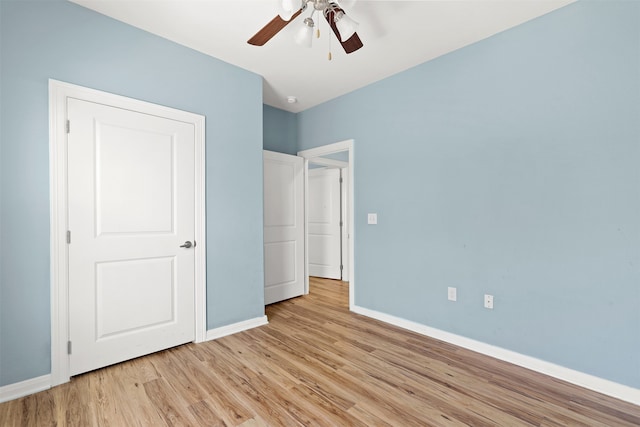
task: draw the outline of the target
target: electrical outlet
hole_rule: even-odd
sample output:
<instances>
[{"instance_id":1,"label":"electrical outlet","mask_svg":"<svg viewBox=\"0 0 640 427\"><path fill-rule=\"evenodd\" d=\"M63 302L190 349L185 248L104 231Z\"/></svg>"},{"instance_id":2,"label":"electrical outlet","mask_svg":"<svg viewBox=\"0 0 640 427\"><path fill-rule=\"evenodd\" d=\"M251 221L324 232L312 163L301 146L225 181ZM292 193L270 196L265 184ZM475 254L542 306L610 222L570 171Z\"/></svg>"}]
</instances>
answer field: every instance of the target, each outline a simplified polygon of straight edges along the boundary
<instances>
[{"instance_id":1,"label":"electrical outlet","mask_svg":"<svg viewBox=\"0 0 640 427\"><path fill-rule=\"evenodd\" d=\"M457 301L457 288L453 287L448 287L448 300L451 301Z\"/></svg>"},{"instance_id":2,"label":"electrical outlet","mask_svg":"<svg viewBox=\"0 0 640 427\"><path fill-rule=\"evenodd\" d=\"M372 225L376 225L377 223L377 213L369 213L368 216L368 224Z\"/></svg>"},{"instance_id":3,"label":"electrical outlet","mask_svg":"<svg viewBox=\"0 0 640 427\"><path fill-rule=\"evenodd\" d=\"M484 307L488 309L493 309L493 296L491 295L485 294L484 297Z\"/></svg>"}]
</instances>

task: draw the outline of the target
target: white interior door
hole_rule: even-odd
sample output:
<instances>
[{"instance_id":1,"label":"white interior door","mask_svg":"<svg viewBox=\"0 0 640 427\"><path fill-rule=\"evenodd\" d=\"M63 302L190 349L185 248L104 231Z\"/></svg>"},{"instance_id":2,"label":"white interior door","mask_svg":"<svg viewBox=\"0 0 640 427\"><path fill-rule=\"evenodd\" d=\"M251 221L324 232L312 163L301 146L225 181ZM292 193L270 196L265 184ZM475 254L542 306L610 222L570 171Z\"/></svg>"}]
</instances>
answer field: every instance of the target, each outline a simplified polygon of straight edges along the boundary
<instances>
[{"instance_id":1,"label":"white interior door","mask_svg":"<svg viewBox=\"0 0 640 427\"><path fill-rule=\"evenodd\" d=\"M320 168L318 169L310 169L308 175L308 263L309 275L319 277L335 279L341 279L341 195L340 168Z\"/></svg>"},{"instance_id":2,"label":"white interior door","mask_svg":"<svg viewBox=\"0 0 640 427\"><path fill-rule=\"evenodd\" d=\"M68 218L70 231L69 258L69 335L71 343L70 376L195 340L194 304L194 125L188 123L143 113L70 98L66 103L70 128L68 139ZM187 241L193 242L191 248L181 247Z\"/></svg>"},{"instance_id":3,"label":"white interior door","mask_svg":"<svg viewBox=\"0 0 640 427\"><path fill-rule=\"evenodd\" d=\"M265 305L302 295L304 291L304 239L303 158L269 151L264 151L264 266Z\"/></svg>"}]
</instances>

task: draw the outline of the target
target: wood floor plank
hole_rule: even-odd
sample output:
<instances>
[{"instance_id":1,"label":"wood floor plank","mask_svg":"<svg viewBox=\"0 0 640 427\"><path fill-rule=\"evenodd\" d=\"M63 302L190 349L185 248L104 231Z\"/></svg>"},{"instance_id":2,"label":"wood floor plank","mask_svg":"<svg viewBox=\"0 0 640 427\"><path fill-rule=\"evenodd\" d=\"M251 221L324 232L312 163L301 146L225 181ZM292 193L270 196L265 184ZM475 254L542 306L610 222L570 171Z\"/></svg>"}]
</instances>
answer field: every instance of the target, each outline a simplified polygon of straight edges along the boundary
<instances>
[{"instance_id":1,"label":"wood floor plank","mask_svg":"<svg viewBox=\"0 0 640 427\"><path fill-rule=\"evenodd\" d=\"M223 420L226 425L238 425L252 418L253 412L249 410L237 399L233 393L229 393L225 385L224 380L219 377L217 367L211 367L208 363L210 362L215 366L215 357L207 352L199 353L195 351L201 346L191 344L184 347L190 351L181 353L181 362L188 371L188 377L207 393L208 399L206 402L211 407L215 414ZM198 359L199 355L202 359Z\"/></svg>"},{"instance_id":2,"label":"wood floor plank","mask_svg":"<svg viewBox=\"0 0 640 427\"><path fill-rule=\"evenodd\" d=\"M71 382L40 393L0 404L0 427L79 426L208 426L221 427L324 426L434 426L515 427L522 426L555 427L564 426L615 427L640 426L640 407L504 362L350 312L348 283L311 277L310 294L266 307L269 324L210 342L181 346L74 377Z\"/></svg>"},{"instance_id":3,"label":"wood floor plank","mask_svg":"<svg viewBox=\"0 0 640 427\"><path fill-rule=\"evenodd\" d=\"M159 411L155 408L144 387L144 383L159 379L159 375L150 361L152 358L141 358L116 365L121 370L109 369L112 374L112 380L118 384L119 388L117 395L119 399L119 405L123 411L128 411L124 417L128 421L134 419L132 424L141 427L152 425L164 426L165 424L160 415Z\"/></svg>"},{"instance_id":4,"label":"wood floor plank","mask_svg":"<svg viewBox=\"0 0 640 427\"><path fill-rule=\"evenodd\" d=\"M341 426L366 427L371 424L367 424L343 410L332 400L326 398L307 386L299 385L290 389L290 391L295 398L306 402L322 414L322 418L331 426Z\"/></svg>"},{"instance_id":5,"label":"wood floor plank","mask_svg":"<svg viewBox=\"0 0 640 427\"><path fill-rule=\"evenodd\" d=\"M152 362L155 367L161 374L161 378L171 385L172 389L176 393L189 405L203 400L208 397L207 393L201 389L198 382L193 380L193 370L189 371L192 365L188 360L189 353L180 348L175 348L163 351L160 357L155 357Z\"/></svg>"},{"instance_id":6,"label":"wood floor plank","mask_svg":"<svg viewBox=\"0 0 640 427\"><path fill-rule=\"evenodd\" d=\"M189 406L189 409L199 425L206 425L210 427L226 427L227 425L222 418L218 416L218 415L209 403L205 401L201 401L193 404Z\"/></svg>"},{"instance_id":7,"label":"wood floor plank","mask_svg":"<svg viewBox=\"0 0 640 427\"><path fill-rule=\"evenodd\" d=\"M88 374L75 377L73 387L66 385L48 391L45 393L56 391L55 396L58 410L56 413L62 416L57 420L61 425L72 426L95 426L99 425L95 408L97 404L93 399L93 395L91 389L92 384L91 380L92 374Z\"/></svg>"},{"instance_id":8,"label":"wood floor plank","mask_svg":"<svg viewBox=\"0 0 640 427\"><path fill-rule=\"evenodd\" d=\"M255 333L262 337L266 345L260 349L280 363L303 384L312 388L326 398L339 405L346 410L355 404L348 388L354 385L344 383L341 378L337 377L334 370L316 361L312 360L306 359L304 354L289 346L273 338L266 331L256 331Z\"/></svg>"},{"instance_id":9,"label":"wood floor plank","mask_svg":"<svg viewBox=\"0 0 640 427\"><path fill-rule=\"evenodd\" d=\"M163 379L155 379L145 383L144 388L151 402L158 411L166 426L172 427L197 425L191 414L188 410L188 406L168 383Z\"/></svg>"},{"instance_id":10,"label":"wood floor plank","mask_svg":"<svg viewBox=\"0 0 640 427\"><path fill-rule=\"evenodd\" d=\"M95 414L98 426L119 426L124 425L127 421L123 412L130 408L129 405L125 406L120 405L118 390L110 375L114 370L99 370L92 376L88 377L89 381L88 390L89 388L89 397L95 409ZM113 368L118 370L118 367Z\"/></svg>"},{"instance_id":11,"label":"wood floor plank","mask_svg":"<svg viewBox=\"0 0 640 427\"><path fill-rule=\"evenodd\" d=\"M308 368L303 361L297 363L287 358L287 354L280 354L279 350L275 349L268 349L266 347L255 347L255 351L268 357L274 363L286 370L287 374L295 378L297 382L311 389L325 399L338 407L342 410L346 410L353 406L355 402L351 400L351 396L336 383L313 373Z\"/></svg>"},{"instance_id":12,"label":"wood floor plank","mask_svg":"<svg viewBox=\"0 0 640 427\"><path fill-rule=\"evenodd\" d=\"M297 421L293 414L288 412L282 405L272 405L268 391L260 388L252 380L255 376L246 370L240 361L234 360L235 358L223 351L218 353L218 357L215 362L216 369L222 370L230 391L234 393L245 405L250 406L255 413L261 417L274 425L289 426L297 426L304 425Z\"/></svg>"}]
</instances>

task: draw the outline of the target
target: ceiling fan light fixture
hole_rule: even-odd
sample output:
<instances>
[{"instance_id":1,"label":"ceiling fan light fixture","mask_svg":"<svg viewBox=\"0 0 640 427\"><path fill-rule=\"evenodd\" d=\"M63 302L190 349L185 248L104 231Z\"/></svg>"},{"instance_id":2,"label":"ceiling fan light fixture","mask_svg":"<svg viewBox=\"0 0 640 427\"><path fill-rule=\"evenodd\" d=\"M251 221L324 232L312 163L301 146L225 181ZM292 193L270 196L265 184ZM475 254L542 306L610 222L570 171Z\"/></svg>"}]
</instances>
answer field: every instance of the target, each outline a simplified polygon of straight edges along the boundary
<instances>
[{"instance_id":1,"label":"ceiling fan light fixture","mask_svg":"<svg viewBox=\"0 0 640 427\"><path fill-rule=\"evenodd\" d=\"M328 8L329 4L329 0L310 0L312 1L313 3L314 9L318 11L323 11ZM307 2L311 1L307 0L305 1Z\"/></svg>"},{"instance_id":2,"label":"ceiling fan light fixture","mask_svg":"<svg viewBox=\"0 0 640 427\"><path fill-rule=\"evenodd\" d=\"M295 42L299 45L306 47L311 48L312 44L313 33L313 29L315 25L313 19L309 17L305 19L303 23L304 25L299 29L294 38Z\"/></svg>"},{"instance_id":3,"label":"ceiling fan light fixture","mask_svg":"<svg viewBox=\"0 0 640 427\"><path fill-rule=\"evenodd\" d=\"M356 31L358 23L345 15L337 0L277 0L280 13L270 21L246 42L254 46L262 46L266 43L304 12L311 9L311 15L304 22L302 27L294 31L293 38L296 44L311 47L315 26L313 15L320 16L327 21L331 30L340 43L346 54L353 53L364 46ZM316 37L320 37L319 29ZM299 8L293 5L300 4Z\"/></svg>"},{"instance_id":4,"label":"ceiling fan light fixture","mask_svg":"<svg viewBox=\"0 0 640 427\"><path fill-rule=\"evenodd\" d=\"M337 11L334 16L334 21L339 32L341 41L344 42L353 36L353 35L357 30L359 23L352 19L348 16L342 11Z\"/></svg>"},{"instance_id":5,"label":"ceiling fan light fixture","mask_svg":"<svg viewBox=\"0 0 640 427\"><path fill-rule=\"evenodd\" d=\"M282 0L280 4L280 8L279 15L284 21L289 21L295 11L294 8L294 1L292 0Z\"/></svg>"}]
</instances>

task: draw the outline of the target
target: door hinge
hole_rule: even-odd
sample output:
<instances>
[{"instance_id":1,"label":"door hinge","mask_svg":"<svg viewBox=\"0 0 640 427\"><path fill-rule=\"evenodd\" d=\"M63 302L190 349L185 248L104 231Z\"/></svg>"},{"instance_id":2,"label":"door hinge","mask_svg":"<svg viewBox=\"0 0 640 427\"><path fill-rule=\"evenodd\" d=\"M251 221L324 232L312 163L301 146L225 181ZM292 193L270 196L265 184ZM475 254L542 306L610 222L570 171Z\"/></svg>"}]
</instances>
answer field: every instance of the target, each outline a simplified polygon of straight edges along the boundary
<instances>
[{"instance_id":1,"label":"door hinge","mask_svg":"<svg viewBox=\"0 0 640 427\"><path fill-rule=\"evenodd\" d=\"M70 120L67 120L66 123L66 133L69 134L70 132Z\"/></svg>"},{"instance_id":2,"label":"door hinge","mask_svg":"<svg viewBox=\"0 0 640 427\"><path fill-rule=\"evenodd\" d=\"M343 265L340 265L340 270L343 271Z\"/></svg>"},{"instance_id":3,"label":"door hinge","mask_svg":"<svg viewBox=\"0 0 640 427\"><path fill-rule=\"evenodd\" d=\"M72 342L70 341L68 341L67 346L67 350L69 355L73 354L72 353Z\"/></svg>"},{"instance_id":4,"label":"door hinge","mask_svg":"<svg viewBox=\"0 0 640 427\"><path fill-rule=\"evenodd\" d=\"M343 221L340 221L340 222L339 226L342 227L343 227Z\"/></svg>"},{"instance_id":5,"label":"door hinge","mask_svg":"<svg viewBox=\"0 0 640 427\"><path fill-rule=\"evenodd\" d=\"M339 179L339 183L342 184L343 183L343 179L341 176Z\"/></svg>"},{"instance_id":6,"label":"door hinge","mask_svg":"<svg viewBox=\"0 0 640 427\"><path fill-rule=\"evenodd\" d=\"M66 234L67 245L68 244L72 243L71 242L71 232L68 230Z\"/></svg>"}]
</instances>

